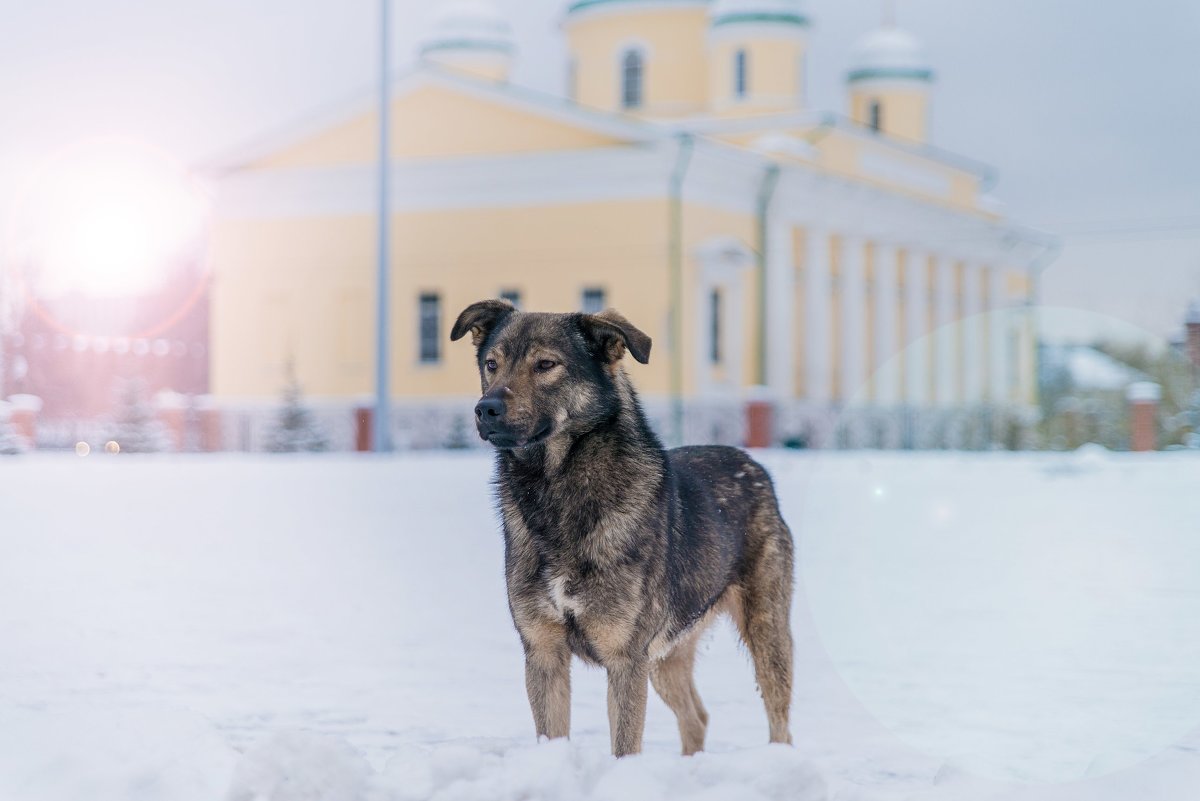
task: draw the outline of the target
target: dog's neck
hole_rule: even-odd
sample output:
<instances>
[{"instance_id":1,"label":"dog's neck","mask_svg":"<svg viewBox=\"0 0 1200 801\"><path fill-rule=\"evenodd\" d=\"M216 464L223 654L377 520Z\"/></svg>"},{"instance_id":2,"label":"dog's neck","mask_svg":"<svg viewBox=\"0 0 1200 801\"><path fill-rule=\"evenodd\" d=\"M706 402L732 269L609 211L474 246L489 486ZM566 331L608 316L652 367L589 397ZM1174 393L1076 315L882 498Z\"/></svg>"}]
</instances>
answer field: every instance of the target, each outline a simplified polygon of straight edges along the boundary
<instances>
[{"instance_id":1,"label":"dog's neck","mask_svg":"<svg viewBox=\"0 0 1200 801\"><path fill-rule=\"evenodd\" d=\"M659 472L666 458L663 446L654 433L643 411L630 381L623 371L617 371L614 377L617 399L613 413L584 431L568 431L552 437L541 443L525 448L500 451L498 457L502 467L529 477L538 476L557 479L568 478L574 470L595 459L638 462L637 467Z\"/></svg>"}]
</instances>

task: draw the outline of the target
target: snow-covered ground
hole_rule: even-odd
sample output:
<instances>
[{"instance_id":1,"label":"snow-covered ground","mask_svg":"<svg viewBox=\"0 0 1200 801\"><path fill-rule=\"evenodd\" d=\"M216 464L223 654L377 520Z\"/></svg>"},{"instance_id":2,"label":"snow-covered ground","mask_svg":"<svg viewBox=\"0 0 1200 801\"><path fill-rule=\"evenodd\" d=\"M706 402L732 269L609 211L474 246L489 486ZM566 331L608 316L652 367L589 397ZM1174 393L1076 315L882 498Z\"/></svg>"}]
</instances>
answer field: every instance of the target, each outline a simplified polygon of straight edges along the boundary
<instances>
[{"instance_id":1,"label":"snow-covered ground","mask_svg":"<svg viewBox=\"0 0 1200 801\"><path fill-rule=\"evenodd\" d=\"M1119 455L1089 451L1066 455L759 454L774 474L801 551L795 618L797 666L793 749L769 745L750 666L725 625L703 646L697 682L712 716L707 754L682 759L672 716L656 697L650 702L644 755L620 761L609 758L603 672L575 666L572 741L536 744L524 695L521 652L504 601L500 538L490 502L490 460L479 454L412 455L394 458L48 457L0 458L0 800L9 801L398 801L402 799L917 799L921 801L1193 799L1200 785L1200 462L1195 454Z\"/></svg>"}]
</instances>

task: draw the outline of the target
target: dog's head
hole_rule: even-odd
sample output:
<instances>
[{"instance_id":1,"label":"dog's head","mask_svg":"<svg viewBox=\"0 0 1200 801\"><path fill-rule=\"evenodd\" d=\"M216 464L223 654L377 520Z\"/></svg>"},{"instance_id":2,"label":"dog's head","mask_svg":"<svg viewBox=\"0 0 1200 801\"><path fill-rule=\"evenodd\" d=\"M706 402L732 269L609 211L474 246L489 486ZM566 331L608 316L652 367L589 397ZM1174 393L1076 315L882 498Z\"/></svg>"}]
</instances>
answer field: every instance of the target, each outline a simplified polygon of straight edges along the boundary
<instances>
[{"instance_id":1,"label":"dog's head","mask_svg":"<svg viewBox=\"0 0 1200 801\"><path fill-rule=\"evenodd\" d=\"M597 314L522 313L506 301L488 300L472 304L459 315L450 335L454 342L470 333L476 348L483 395L475 409L477 429L483 439L502 449L524 448L555 437L588 431L613 412L618 388L620 362L627 351L640 363L648 363L652 340L613 309Z\"/></svg>"}]
</instances>

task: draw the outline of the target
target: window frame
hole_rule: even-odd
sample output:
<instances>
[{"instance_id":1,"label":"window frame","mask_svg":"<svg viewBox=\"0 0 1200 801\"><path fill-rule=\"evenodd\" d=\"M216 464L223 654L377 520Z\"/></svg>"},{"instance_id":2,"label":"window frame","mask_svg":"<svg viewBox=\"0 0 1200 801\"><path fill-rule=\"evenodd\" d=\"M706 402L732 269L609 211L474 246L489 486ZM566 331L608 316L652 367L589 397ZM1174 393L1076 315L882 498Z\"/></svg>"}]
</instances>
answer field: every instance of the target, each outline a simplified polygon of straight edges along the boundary
<instances>
[{"instance_id":1,"label":"window frame","mask_svg":"<svg viewBox=\"0 0 1200 801\"><path fill-rule=\"evenodd\" d=\"M636 47L628 47L623 50L620 60L620 107L627 111L644 107L645 95L646 56L643 49Z\"/></svg>"},{"instance_id":2,"label":"window frame","mask_svg":"<svg viewBox=\"0 0 1200 801\"><path fill-rule=\"evenodd\" d=\"M522 308L522 293L520 289L514 288L504 288L497 293L497 297L510 303L519 310Z\"/></svg>"},{"instance_id":3,"label":"window frame","mask_svg":"<svg viewBox=\"0 0 1200 801\"><path fill-rule=\"evenodd\" d=\"M418 306L417 323L418 329L417 346L417 360L420 365L439 365L442 361L441 331L442 317L442 302L441 293L434 291L423 291L418 293ZM432 308L432 316L427 312Z\"/></svg>"},{"instance_id":4,"label":"window frame","mask_svg":"<svg viewBox=\"0 0 1200 801\"><path fill-rule=\"evenodd\" d=\"M749 94L749 55L746 48L739 48L734 52L733 77L733 93L735 98L741 100L746 98Z\"/></svg>"},{"instance_id":5,"label":"window frame","mask_svg":"<svg viewBox=\"0 0 1200 801\"><path fill-rule=\"evenodd\" d=\"M580 308L583 313L588 314L596 314L607 308L607 289L601 286L587 286L582 289L580 295ZM598 305L594 304L589 304L589 296L593 299L598 298ZM589 308L594 305L596 308Z\"/></svg>"},{"instance_id":6,"label":"window frame","mask_svg":"<svg viewBox=\"0 0 1200 801\"><path fill-rule=\"evenodd\" d=\"M709 362L711 366L718 367L723 364L723 354L722 341L723 329L722 322L723 307L722 288L714 285L710 290L709 295L708 313L709 317Z\"/></svg>"}]
</instances>

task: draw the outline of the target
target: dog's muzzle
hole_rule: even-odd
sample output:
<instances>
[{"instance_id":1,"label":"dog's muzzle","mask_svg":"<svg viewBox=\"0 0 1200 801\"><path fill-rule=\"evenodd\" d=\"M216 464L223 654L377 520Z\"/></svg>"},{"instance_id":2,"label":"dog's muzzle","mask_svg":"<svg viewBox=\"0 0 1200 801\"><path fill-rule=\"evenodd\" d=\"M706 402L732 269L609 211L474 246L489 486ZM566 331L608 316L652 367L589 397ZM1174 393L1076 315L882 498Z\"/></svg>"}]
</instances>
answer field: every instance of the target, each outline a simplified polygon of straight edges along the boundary
<instances>
[{"instance_id":1,"label":"dog's muzzle","mask_svg":"<svg viewBox=\"0 0 1200 801\"><path fill-rule=\"evenodd\" d=\"M502 397L484 396L475 407L477 429L481 438L499 447L516 447L520 438L508 426L505 419L507 408Z\"/></svg>"},{"instance_id":2,"label":"dog's muzzle","mask_svg":"<svg viewBox=\"0 0 1200 801\"><path fill-rule=\"evenodd\" d=\"M485 396L475 407L476 423L479 436L496 447L504 449L523 448L541 441L550 433L551 426L547 424L536 429L531 433L515 430L506 420L507 406L502 398Z\"/></svg>"}]
</instances>

